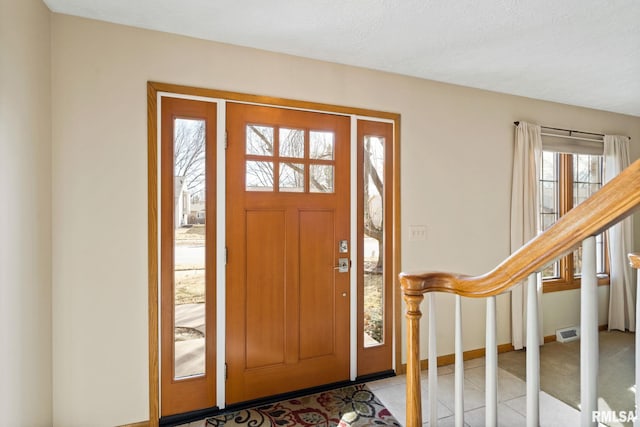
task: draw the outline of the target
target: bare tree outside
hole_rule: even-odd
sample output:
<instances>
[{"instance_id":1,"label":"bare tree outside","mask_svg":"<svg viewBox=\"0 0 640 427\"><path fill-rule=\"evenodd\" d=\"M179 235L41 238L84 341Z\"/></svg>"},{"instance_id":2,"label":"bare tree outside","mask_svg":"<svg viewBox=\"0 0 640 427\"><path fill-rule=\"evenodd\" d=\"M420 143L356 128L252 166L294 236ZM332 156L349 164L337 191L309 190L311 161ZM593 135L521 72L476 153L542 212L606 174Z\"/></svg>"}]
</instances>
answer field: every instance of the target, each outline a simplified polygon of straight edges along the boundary
<instances>
[{"instance_id":1,"label":"bare tree outside","mask_svg":"<svg viewBox=\"0 0 640 427\"><path fill-rule=\"evenodd\" d=\"M198 197L200 201L204 201L204 189L205 169L204 165L205 161L205 122L202 120L193 120L181 119L176 121L174 128L174 175L177 177L182 177L184 181L182 190L188 191L192 196Z\"/></svg>"},{"instance_id":2,"label":"bare tree outside","mask_svg":"<svg viewBox=\"0 0 640 427\"><path fill-rule=\"evenodd\" d=\"M305 129L279 128L279 153L274 153L275 137L275 131L273 127L255 125L247 125L247 142L246 153L255 156L266 156L264 161L254 159L246 162L246 186L249 191L273 191L275 174L273 158L277 157L288 159L305 159ZM305 171L304 164L289 160L281 160L278 172L279 191L288 192L304 192L305 173L309 173L309 180L310 192L318 193L333 192L333 166L324 164L310 164L309 171ZM332 160L334 151L334 132L309 131L309 142L310 152L308 158L312 160Z\"/></svg>"},{"instance_id":3,"label":"bare tree outside","mask_svg":"<svg viewBox=\"0 0 640 427\"><path fill-rule=\"evenodd\" d=\"M333 132L310 131L310 158L320 160L334 160L334 147L335 141ZM311 192L317 192L322 193L333 192L334 180L334 169L332 165L314 164L310 165L310 188Z\"/></svg>"},{"instance_id":4,"label":"bare tree outside","mask_svg":"<svg viewBox=\"0 0 640 427\"><path fill-rule=\"evenodd\" d=\"M177 118L174 122L174 212L175 219L174 240L174 368L176 379L203 374L205 365L204 358L205 316L205 243L206 217L205 213L206 183L205 157L206 153L205 120Z\"/></svg>"},{"instance_id":5,"label":"bare tree outside","mask_svg":"<svg viewBox=\"0 0 640 427\"><path fill-rule=\"evenodd\" d=\"M384 143L383 139L375 137L366 137L364 143L364 230L365 236L375 239L378 243L378 255L375 270L382 271L383 265L383 191Z\"/></svg>"},{"instance_id":6,"label":"bare tree outside","mask_svg":"<svg viewBox=\"0 0 640 427\"><path fill-rule=\"evenodd\" d=\"M384 329L384 259L384 238L384 210L384 138L373 136L365 136L364 141L364 183L363 187L364 209L364 321L365 345L370 346L383 343ZM370 242L375 242L372 246Z\"/></svg>"}]
</instances>

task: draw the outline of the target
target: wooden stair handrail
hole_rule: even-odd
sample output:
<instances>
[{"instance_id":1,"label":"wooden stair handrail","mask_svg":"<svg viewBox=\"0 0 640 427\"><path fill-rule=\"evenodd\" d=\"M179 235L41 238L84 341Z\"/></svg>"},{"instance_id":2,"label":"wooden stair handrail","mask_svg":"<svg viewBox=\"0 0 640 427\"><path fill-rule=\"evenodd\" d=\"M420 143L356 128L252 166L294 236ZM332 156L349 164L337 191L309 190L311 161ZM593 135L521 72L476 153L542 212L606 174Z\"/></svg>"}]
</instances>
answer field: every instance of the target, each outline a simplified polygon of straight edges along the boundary
<instances>
[{"instance_id":1,"label":"wooden stair handrail","mask_svg":"<svg viewBox=\"0 0 640 427\"><path fill-rule=\"evenodd\" d=\"M638 253L632 253L628 254L629 261L632 268L639 269L640 269L640 252Z\"/></svg>"},{"instance_id":2,"label":"wooden stair handrail","mask_svg":"<svg viewBox=\"0 0 640 427\"><path fill-rule=\"evenodd\" d=\"M640 160L637 160L592 196L560 218L552 227L535 237L505 260L493 270L481 276L472 277L458 274L438 272L420 273L400 273L400 281L405 296L419 295L428 292L446 292L468 297L485 297L503 293L555 259L568 253L588 237L596 235L631 214L640 204Z\"/></svg>"},{"instance_id":3,"label":"wooden stair handrail","mask_svg":"<svg viewBox=\"0 0 640 427\"><path fill-rule=\"evenodd\" d=\"M487 274L475 277L449 273L434 272L417 274L401 273L400 280L406 305L407 333L407 397L406 406L407 412L406 427L422 427L420 373L420 305L426 292L446 292L469 297L488 297L503 293L546 265L559 257L568 253L586 239L599 233L631 214L640 204L640 160L638 160L603 187L598 192L563 216L551 227L543 233L535 237ZM497 405L494 398L492 411L488 412L487 423L495 423ZM640 254L630 254L629 259L634 268L640 268ZM493 347L493 370L497 367L497 356ZM494 302L493 334L495 338L495 300ZM498 377L494 370L493 376L494 384ZM437 414L429 414L434 421ZM489 302L486 310L489 318ZM485 410L489 410L489 398Z\"/></svg>"}]
</instances>

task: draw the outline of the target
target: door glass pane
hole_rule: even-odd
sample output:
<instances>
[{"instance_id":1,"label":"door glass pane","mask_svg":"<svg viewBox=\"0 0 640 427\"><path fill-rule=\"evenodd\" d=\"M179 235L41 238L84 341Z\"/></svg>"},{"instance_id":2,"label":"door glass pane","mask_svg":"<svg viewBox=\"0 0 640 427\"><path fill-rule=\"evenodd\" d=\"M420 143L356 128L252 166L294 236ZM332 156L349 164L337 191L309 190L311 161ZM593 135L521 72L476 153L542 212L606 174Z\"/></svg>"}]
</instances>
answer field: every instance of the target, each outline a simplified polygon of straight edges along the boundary
<instances>
[{"instance_id":1,"label":"door glass pane","mask_svg":"<svg viewBox=\"0 0 640 427\"><path fill-rule=\"evenodd\" d=\"M293 129L281 128L279 132L279 153L280 157L304 158L304 130L298 129Z\"/></svg>"},{"instance_id":2,"label":"door glass pane","mask_svg":"<svg viewBox=\"0 0 640 427\"><path fill-rule=\"evenodd\" d=\"M273 191L273 184L274 180L273 169L273 162L251 161L246 161L246 191Z\"/></svg>"},{"instance_id":3,"label":"door glass pane","mask_svg":"<svg viewBox=\"0 0 640 427\"><path fill-rule=\"evenodd\" d=\"M310 159L334 160L334 132L318 131L310 131Z\"/></svg>"},{"instance_id":4,"label":"door glass pane","mask_svg":"<svg viewBox=\"0 0 640 427\"><path fill-rule=\"evenodd\" d=\"M246 154L268 156L273 156L274 136L274 131L273 127L254 125L248 125L246 129Z\"/></svg>"},{"instance_id":5,"label":"door glass pane","mask_svg":"<svg viewBox=\"0 0 640 427\"><path fill-rule=\"evenodd\" d=\"M385 299L384 290L384 238L384 208L384 146L385 142L384 138L373 136L364 136L364 210L364 238L362 243L364 251L364 346L369 347L384 344L384 303Z\"/></svg>"},{"instance_id":6,"label":"door glass pane","mask_svg":"<svg viewBox=\"0 0 640 427\"><path fill-rule=\"evenodd\" d=\"M330 165L320 165L312 164L310 167L310 191L314 193L334 193L334 166Z\"/></svg>"},{"instance_id":7,"label":"door glass pane","mask_svg":"<svg viewBox=\"0 0 640 427\"><path fill-rule=\"evenodd\" d=\"M280 163L279 188L281 192L304 192L304 164L286 163Z\"/></svg>"},{"instance_id":8,"label":"door glass pane","mask_svg":"<svg viewBox=\"0 0 640 427\"><path fill-rule=\"evenodd\" d=\"M174 379L203 375L205 371L205 232L206 228L205 201L205 120L175 119L174 124L174 312Z\"/></svg>"}]
</instances>

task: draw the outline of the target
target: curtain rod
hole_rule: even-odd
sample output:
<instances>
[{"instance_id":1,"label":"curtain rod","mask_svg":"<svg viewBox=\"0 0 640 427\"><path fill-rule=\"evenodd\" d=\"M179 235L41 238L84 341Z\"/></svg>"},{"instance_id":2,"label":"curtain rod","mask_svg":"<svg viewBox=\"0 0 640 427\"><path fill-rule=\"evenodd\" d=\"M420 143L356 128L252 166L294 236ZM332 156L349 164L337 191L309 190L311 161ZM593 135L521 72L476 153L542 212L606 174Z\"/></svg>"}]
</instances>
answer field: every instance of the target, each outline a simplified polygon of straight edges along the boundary
<instances>
[{"instance_id":1,"label":"curtain rod","mask_svg":"<svg viewBox=\"0 0 640 427\"><path fill-rule=\"evenodd\" d=\"M592 138L578 137L570 135L561 135L542 132L541 131L541 136L557 137L560 138L577 140L584 141L603 143L603 139L596 139Z\"/></svg>"},{"instance_id":2,"label":"curtain rod","mask_svg":"<svg viewBox=\"0 0 640 427\"><path fill-rule=\"evenodd\" d=\"M604 134L588 132L576 130L558 128L545 126L541 126L541 128L546 129L561 131L568 132L570 133L570 136L572 136L571 133L577 133L602 137L606 136ZM515 121L513 125L518 126L520 122L519 121ZM559 136L561 137L563 135L552 135L555 136Z\"/></svg>"},{"instance_id":3,"label":"curtain rod","mask_svg":"<svg viewBox=\"0 0 640 427\"><path fill-rule=\"evenodd\" d=\"M541 126L542 129L556 130L558 131L569 132L569 135L561 135L545 133L542 133L543 136L552 136L571 139L582 140L596 142L603 142L603 140L599 139L586 138L573 136L572 133L577 133L585 135L591 135L600 137L604 138L604 134L588 132L576 130L558 128L545 126ZM518 126L520 122L515 120L514 125ZM628 140L631 140L630 136Z\"/></svg>"}]
</instances>

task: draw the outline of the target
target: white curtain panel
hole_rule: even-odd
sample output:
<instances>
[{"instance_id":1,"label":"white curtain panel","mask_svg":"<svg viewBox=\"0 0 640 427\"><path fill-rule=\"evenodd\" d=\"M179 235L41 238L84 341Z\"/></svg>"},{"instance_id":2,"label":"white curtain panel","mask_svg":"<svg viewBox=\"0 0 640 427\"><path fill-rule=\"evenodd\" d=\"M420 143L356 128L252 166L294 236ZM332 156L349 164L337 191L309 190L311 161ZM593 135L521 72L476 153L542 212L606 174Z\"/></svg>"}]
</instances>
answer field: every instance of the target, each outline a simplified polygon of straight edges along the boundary
<instances>
[{"instance_id":1,"label":"white curtain panel","mask_svg":"<svg viewBox=\"0 0 640 427\"><path fill-rule=\"evenodd\" d=\"M539 183L540 165L542 154L541 126L520 121L516 128L513 167L511 207L511 239L510 252L514 252L538 234L539 228ZM511 292L512 342L515 349L522 349L526 341L526 291L527 281L525 280L513 288ZM540 276L538 273L537 287L538 305L540 311L542 291ZM541 343L543 342L542 317L541 310L538 314Z\"/></svg>"},{"instance_id":2,"label":"white curtain panel","mask_svg":"<svg viewBox=\"0 0 640 427\"><path fill-rule=\"evenodd\" d=\"M630 216L608 230L608 240L610 271L610 290L608 330L626 330L635 331L635 301L636 295L632 271L627 259L627 254L632 251L633 222ZM630 165L629 144L629 138L625 136L605 135L604 140L604 183L608 182Z\"/></svg>"}]
</instances>

